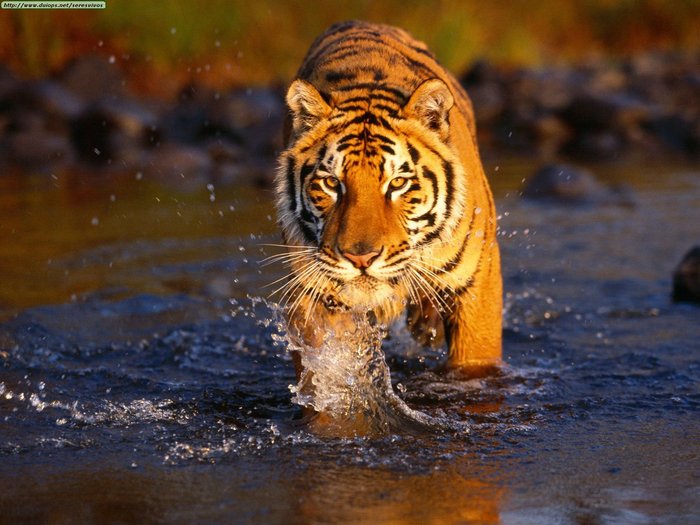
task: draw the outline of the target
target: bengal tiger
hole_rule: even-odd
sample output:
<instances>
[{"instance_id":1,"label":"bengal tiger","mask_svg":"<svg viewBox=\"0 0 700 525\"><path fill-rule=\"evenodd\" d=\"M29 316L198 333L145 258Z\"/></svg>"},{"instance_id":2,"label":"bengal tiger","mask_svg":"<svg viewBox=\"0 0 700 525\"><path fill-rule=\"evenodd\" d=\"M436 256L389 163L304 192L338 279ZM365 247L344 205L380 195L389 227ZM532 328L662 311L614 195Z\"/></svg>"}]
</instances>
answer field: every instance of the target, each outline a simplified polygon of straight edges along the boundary
<instances>
[{"instance_id":1,"label":"bengal tiger","mask_svg":"<svg viewBox=\"0 0 700 525\"><path fill-rule=\"evenodd\" d=\"M454 77L440 65L427 47L400 28L357 21L335 24L314 41L286 95L289 114L285 131L285 150L281 153L275 179L277 212L287 253L281 256L290 266L290 278L282 288L291 334L316 349L330 333L336 338L351 329L358 312L381 324L388 324L407 309L410 331L421 341L439 340L444 333L448 349L447 365L467 370L501 363L502 283L494 201L478 154L474 116L469 98ZM302 366L296 357L297 375Z\"/></svg>"}]
</instances>

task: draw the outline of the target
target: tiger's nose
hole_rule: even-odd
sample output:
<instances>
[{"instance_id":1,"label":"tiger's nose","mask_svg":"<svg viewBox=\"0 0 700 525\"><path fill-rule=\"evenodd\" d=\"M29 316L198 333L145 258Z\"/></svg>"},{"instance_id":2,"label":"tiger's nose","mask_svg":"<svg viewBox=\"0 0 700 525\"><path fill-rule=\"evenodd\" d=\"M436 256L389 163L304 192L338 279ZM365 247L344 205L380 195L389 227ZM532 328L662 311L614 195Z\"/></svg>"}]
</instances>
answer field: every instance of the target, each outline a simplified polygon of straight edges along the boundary
<instances>
[{"instance_id":1,"label":"tiger's nose","mask_svg":"<svg viewBox=\"0 0 700 525\"><path fill-rule=\"evenodd\" d=\"M354 266L359 269L364 269L368 268L377 257L381 253L377 251L373 251L365 253L358 254L352 253L348 251L342 251L342 255L347 259L351 261Z\"/></svg>"}]
</instances>

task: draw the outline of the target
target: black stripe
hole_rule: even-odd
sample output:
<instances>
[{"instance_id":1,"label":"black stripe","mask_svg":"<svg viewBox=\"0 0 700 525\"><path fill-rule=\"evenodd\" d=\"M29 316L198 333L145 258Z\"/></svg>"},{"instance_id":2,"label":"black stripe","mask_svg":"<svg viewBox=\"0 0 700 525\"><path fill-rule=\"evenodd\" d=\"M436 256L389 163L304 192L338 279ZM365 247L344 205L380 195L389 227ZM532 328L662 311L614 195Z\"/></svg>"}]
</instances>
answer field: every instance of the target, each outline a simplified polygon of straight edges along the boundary
<instances>
[{"instance_id":1,"label":"black stripe","mask_svg":"<svg viewBox=\"0 0 700 525\"><path fill-rule=\"evenodd\" d=\"M300 177L302 185L303 187L303 182L314 169L314 165L308 161L306 162L305 162L300 171Z\"/></svg>"},{"instance_id":2,"label":"black stripe","mask_svg":"<svg viewBox=\"0 0 700 525\"><path fill-rule=\"evenodd\" d=\"M406 95L401 91L395 88L392 88L385 85L374 83L365 82L365 83L350 84L346 86L342 86L338 88L338 91L348 91L365 89L382 91L384 92L393 94L403 103L406 99ZM382 95L372 93L372 97L380 98ZM390 97L385 99L394 102L398 102Z\"/></svg>"},{"instance_id":3,"label":"black stripe","mask_svg":"<svg viewBox=\"0 0 700 525\"><path fill-rule=\"evenodd\" d=\"M409 255L389 263L388 264L385 260L385 267L383 268L390 268L392 267L408 261L412 259L414 255Z\"/></svg>"},{"instance_id":4,"label":"black stripe","mask_svg":"<svg viewBox=\"0 0 700 525\"><path fill-rule=\"evenodd\" d=\"M353 104L347 105L347 107L344 103L340 105L337 108L345 112L360 111L366 110L366 107Z\"/></svg>"},{"instance_id":5,"label":"black stripe","mask_svg":"<svg viewBox=\"0 0 700 525\"><path fill-rule=\"evenodd\" d=\"M313 244L317 242L316 236L311 228L304 222L298 221L302 234L308 243Z\"/></svg>"},{"instance_id":6,"label":"black stripe","mask_svg":"<svg viewBox=\"0 0 700 525\"><path fill-rule=\"evenodd\" d=\"M382 127L390 131L393 131L393 126L385 119L381 116L378 116L378 119ZM397 118L397 114L391 113L392 118ZM378 108L378 105L374 107Z\"/></svg>"},{"instance_id":7,"label":"black stripe","mask_svg":"<svg viewBox=\"0 0 700 525\"><path fill-rule=\"evenodd\" d=\"M320 149L317 158L317 164L321 162L323 159L327 151L327 144L324 143Z\"/></svg>"},{"instance_id":8,"label":"black stripe","mask_svg":"<svg viewBox=\"0 0 700 525\"><path fill-rule=\"evenodd\" d=\"M452 165L447 161L443 159L443 167L446 186L446 204L445 221L451 216L452 212L452 206L454 199L454 173Z\"/></svg>"},{"instance_id":9,"label":"black stripe","mask_svg":"<svg viewBox=\"0 0 700 525\"><path fill-rule=\"evenodd\" d=\"M439 186L438 179L435 173L426 166L422 166L422 173L423 177L429 180L431 184L433 191L433 202L429 211L432 212L437 204L439 197Z\"/></svg>"},{"instance_id":10,"label":"black stripe","mask_svg":"<svg viewBox=\"0 0 700 525\"><path fill-rule=\"evenodd\" d=\"M376 139L383 143L391 145L395 145L395 142L387 137L384 136L380 134L373 134L372 136Z\"/></svg>"},{"instance_id":11,"label":"black stripe","mask_svg":"<svg viewBox=\"0 0 700 525\"><path fill-rule=\"evenodd\" d=\"M410 45L411 49L419 53L424 55L434 61L437 62L436 58L433 53L426 49L422 47L420 47L416 45Z\"/></svg>"},{"instance_id":12,"label":"black stripe","mask_svg":"<svg viewBox=\"0 0 700 525\"><path fill-rule=\"evenodd\" d=\"M467 246L469 242L472 229L477 215L475 210L473 210L468 229L467 231L468 233L463 242L460 248L454 256L441 267L441 270L445 272L450 272L456 268L461 262Z\"/></svg>"},{"instance_id":13,"label":"black stripe","mask_svg":"<svg viewBox=\"0 0 700 525\"><path fill-rule=\"evenodd\" d=\"M426 213L416 218L410 219L410 221L415 222L419 222L417 221L424 222L422 221L428 222L426 226L431 227L435 225L436 214L431 212L426 212Z\"/></svg>"},{"instance_id":14,"label":"black stripe","mask_svg":"<svg viewBox=\"0 0 700 525\"><path fill-rule=\"evenodd\" d=\"M326 73L325 78L327 82L334 83L339 82L345 80L353 80L356 78L356 74L352 72L344 71L333 71Z\"/></svg>"},{"instance_id":15,"label":"black stripe","mask_svg":"<svg viewBox=\"0 0 700 525\"><path fill-rule=\"evenodd\" d=\"M418 150L413 146L409 143L408 142L407 147L408 151L414 164L417 164L420 159L420 154Z\"/></svg>"},{"instance_id":16,"label":"black stripe","mask_svg":"<svg viewBox=\"0 0 700 525\"><path fill-rule=\"evenodd\" d=\"M373 109L383 111L393 118L399 118L398 111L400 108L396 108L382 104L373 104ZM387 123L385 127L391 128L391 126ZM380 118L382 117L377 117Z\"/></svg>"},{"instance_id":17,"label":"black stripe","mask_svg":"<svg viewBox=\"0 0 700 525\"><path fill-rule=\"evenodd\" d=\"M473 276L469 278L465 284L461 286L454 289L454 295L456 296L460 296L464 294L466 292L472 287L474 283L474 279ZM476 271L475 274L477 273Z\"/></svg>"},{"instance_id":18,"label":"black stripe","mask_svg":"<svg viewBox=\"0 0 700 525\"><path fill-rule=\"evenodd\" d=\"M416 244L416 247L420 247L430 243L431 242L439 237L442 231L442 227L439 227L434 230L425 236L421 241Z\"/></svg>"},{"instance_id":19,"label":"black stripe","mask_svg":"<svg viewBox=\"0 0 700 525\"><path fill-rule=\"evenodd\" d=\"M295 160L291 155L288 159L287 170L287 188L288 198L290 201L290 210L292 213L296 212L297 205L296 201L295 180Z\"/></svg>"}]
</instances>

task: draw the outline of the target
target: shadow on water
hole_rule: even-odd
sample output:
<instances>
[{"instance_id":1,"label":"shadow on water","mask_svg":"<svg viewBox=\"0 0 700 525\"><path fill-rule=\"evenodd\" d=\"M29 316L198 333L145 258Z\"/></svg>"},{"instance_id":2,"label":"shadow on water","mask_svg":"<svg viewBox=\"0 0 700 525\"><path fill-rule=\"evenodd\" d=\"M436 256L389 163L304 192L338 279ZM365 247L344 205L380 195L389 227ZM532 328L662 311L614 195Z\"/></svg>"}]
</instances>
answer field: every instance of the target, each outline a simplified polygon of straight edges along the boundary
<instances>
[{"instance_id":1,"label":"shadow on water","mask_svg":"<svg viewBox=\"0 0 700 525\"><path fill-rule=\"evenodd\" d=\"M401 324L390 327L388 340L365 356L376 374L360 390L343 375L328 401L355 409L366 396L343 398L348 392L371 392L381 413L400 418L378 437L317 437L299 422L301 397L275 308L262 299L265 284L281 276L282 268L263 269L255 262L268 255L262 245L276 240L269 193L247 188L193 184L177 189L131 176L79 183L61 178L52 187L35 178L0 178L1 194L0 264L5 284L0 294L0 522L77 522L420 523L691 523L700 519L700 461L696 447L700 434L700 356L697 306L669 303L670 272L689 245L697 241L700 195L697 171L635 172L636 207L559 208L521 202L516 195L523 168L502 168L498 184L506 297L504 340L507 364L498 374L470 379L438 371L444 352L420 349Z\"/></svg>"}]
</instances>

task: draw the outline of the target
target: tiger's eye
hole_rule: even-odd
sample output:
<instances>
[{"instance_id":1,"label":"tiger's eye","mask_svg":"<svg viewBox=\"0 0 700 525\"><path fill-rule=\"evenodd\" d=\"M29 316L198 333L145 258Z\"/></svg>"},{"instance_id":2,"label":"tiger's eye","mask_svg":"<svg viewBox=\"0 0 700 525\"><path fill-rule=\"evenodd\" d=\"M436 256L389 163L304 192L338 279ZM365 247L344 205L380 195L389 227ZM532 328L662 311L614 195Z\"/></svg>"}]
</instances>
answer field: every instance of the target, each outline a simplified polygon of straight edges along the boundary
<instances>
[{"instance_id":1,"label":"tiger's eye","mask_svg":"<svg viewBox=\"0 0 700 525\"><path fill-rule=\"evenodd\" d=\"M336 177L331 176L323 178L323 181L327 188L332 189L330 190L335 190L339 187L340 183L339 179Z\"/></svg>"},{"instance_id":2,"label":"tiger's eye","mask_svg":"<svg viewBox=\"0 0 700 525\"><path fill-rule=\"evenodd\" d=\"M407 179L403 177L396 177L391 180L389 184L390 189L395 190L397 190L403 187L407 183Z\"/></svg>"}]
</instances>

